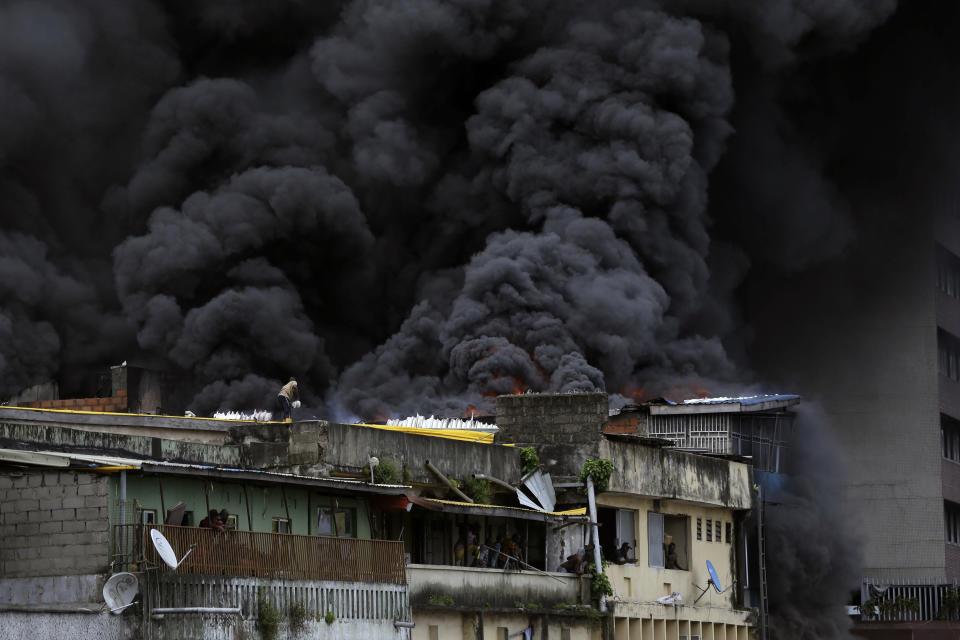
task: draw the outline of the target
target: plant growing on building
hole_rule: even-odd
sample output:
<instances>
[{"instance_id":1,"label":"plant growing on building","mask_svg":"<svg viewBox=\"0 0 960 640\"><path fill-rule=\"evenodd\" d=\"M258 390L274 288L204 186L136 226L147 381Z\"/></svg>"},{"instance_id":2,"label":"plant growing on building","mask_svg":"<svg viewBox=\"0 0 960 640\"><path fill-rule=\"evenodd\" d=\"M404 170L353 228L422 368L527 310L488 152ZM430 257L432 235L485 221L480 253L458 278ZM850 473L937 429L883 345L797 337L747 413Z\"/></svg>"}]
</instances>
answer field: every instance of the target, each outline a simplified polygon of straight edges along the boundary
<instances>
[{"instance_id":1,"label":"plant growing on building","mask_svg":"<svg viewBox=\"0 0 960 640\"><path fill-rule=\"evenodd\" d=\"M960 617L960 587L947 586L941 599L941 605L936 617L939 620L954 620Z\"/></svg>"},{"instance_id":2,"label":"plant growing on building","mask_svg":"<svg viewBox=\"0 0 960 640\"><path fill-rule=\"evenodd\" d=\"M388 458L380 458L379 464L374 467L374 479L376 484L397 484L400 478L400 473L398 465L395 460Z\"/></svg>"},{"instance_id":3,"label":"plant growing on building","mask_svg":"<svg viewBox=\"0 0 960 640\"><path fill-rule=\"evenodd\" d=\"M605 491L609 485L609 480L614 470L613 462L607 459L588 459L584 463L579 476L579 481L585 486L581 488L581 492L587 492L585 487L588 477L592 478L596 492Z\"/></svg>"},{"instance_id":4,"label":"plant growing on building","mask_svg":"<svg viewBox=\"0 0 960 640\"><path fill-rule=\"evenodd\" d=\"M325 615L324 620L327 625L331 625L336 619L333 609L329 609Z\"/></svg>"},{"instance_id":5,"label":"plant growing on building","mask_svg":"<svg viewBox=\"0 0 960 640\"><path fill-rule=\"evenodd\" d=\"M405 462L403 465L403 479L405 483L409 483L412 479L412 472Z\"/></svg>"},{"instance_id":6,"label":"plant growing on building","mask_svg":"<svg viewBox=\"0 0 960 640\"><path fill-rule=\"evenodd\" d=\"M491 483L484 479L477 479L470 476L466 476L459 479L458 483L461 490L478 504L491 504L493 493L493 489Z\"/></svg>"},{"instance_id":7,"label":"plant growing on building","mask_svg":"<svg viewBox=\"0 0 960 640\"><path fill-rule=\"evenodd\" d=\"M521 447L519 450L522 472L523 474L527 474L537 468L540 464L538 456L534 447Z\"/></svg>"},{"instance_id":8,"label":"plant growing on building","mask_svg":"<svg viewBox=\"0 0 960 640\"><path fill-rule=\"evenodd\" d=\"M608 577L605 573L598 573L594 563L589 563L587 568L588 572L591 576L591 599L598 602L602 596L609 596L613 594L613 589ZM602 567L606 567L608 563L602 560Z\"/></svg>"},{"instance_id":9,"label":"plant growing on building","mask_svg":"<svg viewBox=\"0 0 960 640\"><path fill-rule=\"evenodd\" d=\"M307 610L302 602L296 602L290 607L289 614L290 623L289 624L290 629L293 633L297 633L303 629L307 618Z\"/></svg>"},{"instance_id":10,"label":"plant growing on building","mask_svg":"<svg viewBox=\"0 0 960 640\"><path fill-rule=\"evenodd\" d=\"M428 597L427 602L429 605L436 606L454 606L454 601L452 597L444 595L432 595Z\"/></svg>"},{"instance_id":11,"label":"plant growing on building","mask_svg":"<svg viewBox=\"0 0 960 640\"><path fill-rule=\"evenodd\" d=\"M283 616L272 603L261 593L258 598L258 613L257 628L260 633L263 640L276 640L278 633L278 629Z\"/></svg>"},{"instance_id":12,"label":"plant growing on building","mask_svg":"<svg viewBox=\"0 0 960 640\"><path fill-rule=\"evenodd\" d=\"M888 619L895 619L909 613L917 613L920 607L918 599L899 596L895 598L872 598L862 603L860 607L861 617L866 612L868 617L880 620Z\"/></svg>"}]
</instances>

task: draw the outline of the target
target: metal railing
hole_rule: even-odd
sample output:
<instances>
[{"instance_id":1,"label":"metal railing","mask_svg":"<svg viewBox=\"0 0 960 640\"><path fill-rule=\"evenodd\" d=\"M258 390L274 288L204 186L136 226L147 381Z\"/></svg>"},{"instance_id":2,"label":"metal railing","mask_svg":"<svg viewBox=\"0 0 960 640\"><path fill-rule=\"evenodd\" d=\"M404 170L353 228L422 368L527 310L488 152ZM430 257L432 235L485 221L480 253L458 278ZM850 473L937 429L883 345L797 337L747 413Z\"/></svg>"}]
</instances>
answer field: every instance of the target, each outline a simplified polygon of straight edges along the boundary
<instances>
[{"instance_id":1,"label":"metal railing","mask_svg":"<svg viewBox=\"0 0 960 640\"><path fill-rule=\"evenodd\" d=\"M861 607L861 620L866 621L901 622L909 621L960 620L960 590L956 579L947 580L927 579L883 579L864 578L861 584L861 603L872 601L881 604L870 611L865 607Z\"/></svg>"},{"instance_id":2,"label":"metal railing","mask_svg":"<svg viewBox=\"0 0 960 640\"><path fill-rule=\"evenodd\" d=\"M115 525L114 530L114 570L131 570L136 565L145 565L163 572L208 575L405 584L404 542L243 531L238 530L223 532L206 528L148 524L144 525ZM181 559L194 544L194 550L175 571L160 559L150 540L151 529L157 529L166 537L177 556Z\"/></svg>"}]
</instances>

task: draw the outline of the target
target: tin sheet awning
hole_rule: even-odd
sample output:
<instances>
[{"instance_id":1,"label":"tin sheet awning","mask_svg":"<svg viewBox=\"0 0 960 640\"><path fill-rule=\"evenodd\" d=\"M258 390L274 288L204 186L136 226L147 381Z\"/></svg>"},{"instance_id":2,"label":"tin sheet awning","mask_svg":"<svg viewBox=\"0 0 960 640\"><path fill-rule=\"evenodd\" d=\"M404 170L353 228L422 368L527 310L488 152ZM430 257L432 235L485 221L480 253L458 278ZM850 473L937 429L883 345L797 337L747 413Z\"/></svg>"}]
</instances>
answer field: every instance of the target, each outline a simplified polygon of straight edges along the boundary
<instances>
[{"instance_id":1,"label":"tin sheet awning","mask_svg":"<svg viewBox=\"0 0 960 640\"><path fill-rule=\"evenodd\" d=\"M649 407L651 415L691 414L696 413L728 413L757 412L777 410L798 404L801 400L800 395L788 394L762 394L752 396L730 397L697 398L685 400L680 403L656 404Z\"/></svg>"},{"instance_id":2,"label":"tin sheet awning","mask_svg":"<svg viewBox=\"0 0 960 640\"><path fill-rule=\"evenodd\" d=\"M485 444L494 444L494 433L475 430L443 429L429 428L424 428L357 423L356 426L400 432L415 435L419 435L452 439ZM506 444L502 446L514 446L511 444Z\"/></svg>"},{"instance_id":3,"label":"tin sheet awning","mask_svg":"<svg viewBox=\"0 0 960 640\"><path fill-rule=\"evenodd\" d=\"M418 506L428 510L459 514L514 518L543 521L548 520L558 520L570 518L586 517L586 507L578 508L570 510L547 512L520 507L480 504L421 497L408 496L409 500Z\"/></svg>"},{"instance_id":4,"label":"tin sheet awning","mask_svg":"<svg viewBox=\"0 0 960 640\"><path fill-rule=\"evenodd\" d=\"M263 484L279 484L296 485L352 492L372 493L382 495L404 495L411 487L404 485L371 484L357 480L316 477L249 469L229 468L129 458L122 458L93 454L83 454L68 452L0 449L0 462L52 468L66 468L72 465L79 470L108 471L124 469L139 470L145 473L212 478L223 480L245 481Z\"/></svg>"}]
</instances>

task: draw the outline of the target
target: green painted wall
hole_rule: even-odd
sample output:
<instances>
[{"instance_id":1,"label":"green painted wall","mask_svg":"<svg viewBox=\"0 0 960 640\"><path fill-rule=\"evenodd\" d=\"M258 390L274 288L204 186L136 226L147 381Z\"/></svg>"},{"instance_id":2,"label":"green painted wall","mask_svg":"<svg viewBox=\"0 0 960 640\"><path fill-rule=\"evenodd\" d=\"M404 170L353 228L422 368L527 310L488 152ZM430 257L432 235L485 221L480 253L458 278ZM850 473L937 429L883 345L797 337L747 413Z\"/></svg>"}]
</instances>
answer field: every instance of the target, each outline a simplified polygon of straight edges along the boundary
<instances>
[{"instance_id":1,"label":"green painted wall","mask_svg":"<svg viewBox=\"0 0 960 640\"><path fill-rule=\"evenodd\" d=\"M187 511L193 511L194 525L198 524L207 514L207 499L211 509L224 509L238 516L238 530L249 530L244 488L243 484L211 480L162 476L164 505L169 508L181 500L187 505ZM319 506L350 508L356 509L357 538L370 538L370 530L366 499L361 498L329 495L299 487L287 486L285 490L293 534L316 535ZM283 492L279 485L266 486L247 484L246 492L249 498L253 531L271 532L273 518L284 518L288 515L283 503ZM156 509L158 521L163 519L160 492L161 476L146 476L127 471L127 498L130 503L136 499L142 509ZM119 473L111 477L110 493L114 500L119 499Z\"/></svg>"}]
</instances>

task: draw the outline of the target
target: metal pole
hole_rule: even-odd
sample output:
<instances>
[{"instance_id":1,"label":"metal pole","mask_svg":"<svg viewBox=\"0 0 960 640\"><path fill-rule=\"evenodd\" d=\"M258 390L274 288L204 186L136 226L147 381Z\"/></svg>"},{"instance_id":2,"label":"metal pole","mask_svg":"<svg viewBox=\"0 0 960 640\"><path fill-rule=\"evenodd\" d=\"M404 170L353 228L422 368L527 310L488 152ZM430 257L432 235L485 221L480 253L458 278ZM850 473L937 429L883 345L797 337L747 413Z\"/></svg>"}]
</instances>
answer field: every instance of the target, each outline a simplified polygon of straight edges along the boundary
<instances>
[{"instance_id":1,"label":"metal pole","mask_svg":"<svg viewBox=\"0 0 960 640\"><path fill-rule=\"evenodd\" d=\"M594 484L591 476L587 475L588 504L591 522L592 536L594 547L594 561L597 575L603 575L603 571L599 538L597 513ZM605 595L601 595L599 603L599 608L601 612L606 612L606 606Z\"/></svg>"}]
</instances>

